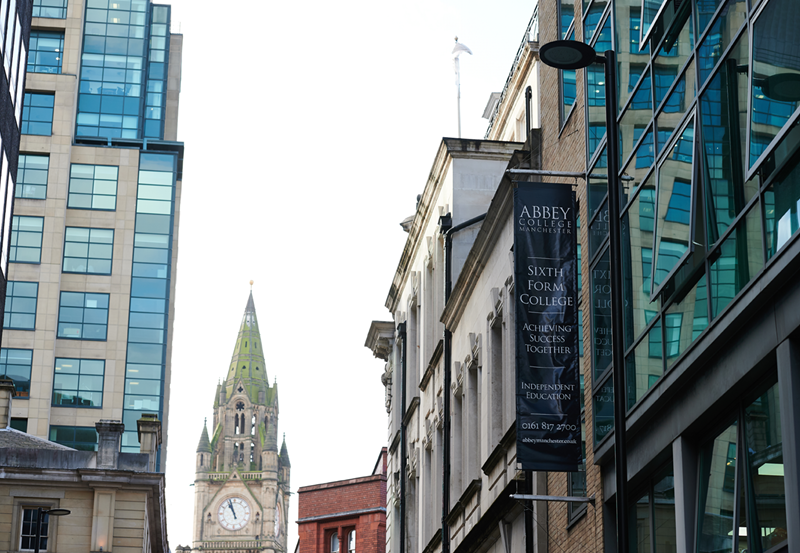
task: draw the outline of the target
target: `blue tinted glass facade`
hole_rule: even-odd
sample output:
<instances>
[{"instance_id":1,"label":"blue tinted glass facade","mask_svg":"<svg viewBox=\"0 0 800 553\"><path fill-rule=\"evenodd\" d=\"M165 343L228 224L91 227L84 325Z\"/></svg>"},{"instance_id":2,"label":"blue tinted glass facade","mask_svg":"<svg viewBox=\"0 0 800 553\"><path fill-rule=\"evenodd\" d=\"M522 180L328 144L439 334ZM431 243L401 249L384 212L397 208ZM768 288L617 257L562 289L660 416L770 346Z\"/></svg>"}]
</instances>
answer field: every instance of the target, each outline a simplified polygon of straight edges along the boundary
<instances>
[{"instance_id":1,"label":"blue tinted glass facade","mask_svg":"<svg viewBox=\"0 0 800 553\"><path fill-rule=\"evenodd\" d=\"M156 413L162 419L168 324L169 296L171 278L172 240L177 158L170 154L152 154L143 152L140 156L133 258L123 417L126 431L123 436L122 451L139 452L136 421L145 413Z\"/></svg>"},{"instance_id":2,"label":"blue tinted glass facade","mask_svg":"<svg viewBox=\"0 0 800 553\"><path fill-rule=\"evenodd\" d=\"M128 139L163 138L164 108L154 105L159 99L147 97L147 91L153 89L165 93L169 46L168 32L170 8L166 6L153 6L146 0L122 0L110 3L106 0L89 0L87 4L81 69L76 133L77 137L123 138Z\"/></svg>"}]
</instances>

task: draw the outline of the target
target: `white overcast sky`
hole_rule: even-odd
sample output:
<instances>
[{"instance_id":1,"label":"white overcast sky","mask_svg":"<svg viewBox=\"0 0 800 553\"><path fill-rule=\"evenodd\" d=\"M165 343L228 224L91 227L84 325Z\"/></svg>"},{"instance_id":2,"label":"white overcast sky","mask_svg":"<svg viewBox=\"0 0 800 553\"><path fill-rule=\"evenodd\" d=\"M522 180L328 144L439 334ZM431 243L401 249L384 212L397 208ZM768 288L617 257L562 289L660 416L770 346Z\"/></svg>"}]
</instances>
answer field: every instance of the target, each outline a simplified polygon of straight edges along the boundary
<instances>
[{"instance_id":1,"label":"white overcast sky","mask_svg":"<svg viewBox=\"0 0 800 553\"><path fill-rule=\"evenodd\" d=\"M186 144L181 207L167 471L167 517L171 548L192 543L195 452L205 416L212 420L215 386L227 370L252 280L270 382L277 377L280 402L279 433L285 433L292 465L291 492L302 486L368 475L387 440L381 361L363 346L371 320L391 320L384 304L406 237L398 223L414 212L416 195L422 192L441 138L457 136L456 88L451 56L455 35L475 53L461 56L463 137L483 138L488 123L481 116L491 92L501 90L537 0L404 0L400 3L365 0L254 1L164 0L172 5L173 31L185 35L178 138ZM289 552L297 543L297 495L290 497Z\"/></svg>"}]
</instances>

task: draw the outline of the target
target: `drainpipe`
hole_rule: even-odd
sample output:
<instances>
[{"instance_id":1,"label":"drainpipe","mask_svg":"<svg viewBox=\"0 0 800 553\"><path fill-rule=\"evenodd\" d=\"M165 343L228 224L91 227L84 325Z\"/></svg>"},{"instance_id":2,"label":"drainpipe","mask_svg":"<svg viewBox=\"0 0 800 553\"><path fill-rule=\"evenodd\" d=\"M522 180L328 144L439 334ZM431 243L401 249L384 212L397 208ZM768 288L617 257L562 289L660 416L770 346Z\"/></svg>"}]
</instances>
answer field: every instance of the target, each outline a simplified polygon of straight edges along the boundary
<instances>
[{"instance_id":1,"label":"drainpipe","mask_svg":"<svg viewBox=\"0 0 800 553\"><path fill-rule=\"evenodd\" d=\"M405 553L405 510L406 504L406 456L407 452L406 437L407 432L405 420L406 408L406 382L407 372L406 323L404 322L398 325L397 329L402 343L401 358L401 422L400 455L400 468L401 472L400 483L400 506L399 553Z\"/></svg>"},{"instance_id":2,"label":"drainpipe","mask_svg":"<svg viewBox=\"0 0 800 553\"><path fill-rule=\"evenodd\" d=\"M443 339L444 370L443 381L443 409L444 413L443 432L442 526L442 553L449 553L450 549L449 533L446 520L449 514L450 494L450 476L451 472L450 459L450 430L451 426L450 403L450 397L452 354L452 334L445 324ZM439 224L445 239L444 244L444 306L448 303L452 288L452 235L457 232L482 221L486 217L485 213L452 227L452 217L449 213L439 218Z\"/></svg>"}]
</instances>

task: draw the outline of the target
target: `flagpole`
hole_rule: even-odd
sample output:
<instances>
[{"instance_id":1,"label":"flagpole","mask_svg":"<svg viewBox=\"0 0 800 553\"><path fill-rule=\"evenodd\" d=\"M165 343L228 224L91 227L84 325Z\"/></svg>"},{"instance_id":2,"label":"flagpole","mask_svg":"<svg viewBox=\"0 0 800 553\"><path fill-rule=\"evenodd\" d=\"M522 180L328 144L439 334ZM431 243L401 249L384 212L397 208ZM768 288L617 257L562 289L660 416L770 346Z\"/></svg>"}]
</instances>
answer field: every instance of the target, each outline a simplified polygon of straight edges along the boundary
<instances>
[{"instance_id":1,"label":"flagpole","mask_svg":"<svg viewBox=\"0 0 800 553\"><path fill-rule=\"evenodd\" d=\"M458 138L461 139L461 125L460 102L460 66L459 57L462 52L466 52L472 56L472 52L468 47L458 42L458 38L456 35L455 40L456 44L452 52L456 77L457 93L457 104L458 126Z\"/></svg>"},{"instance_id":2,"label":"flagpole","mask_svg":"<svg viewBox=\"0 0 800 553\"><path fill-rule=\"evenodd\" d=\"M457 92L457 104L458 126L458 138L461 139L461 126L460 103L460 66L459 59L457 56L454 61L455 65L456 76Z\"/></svg>"}]
</instances>

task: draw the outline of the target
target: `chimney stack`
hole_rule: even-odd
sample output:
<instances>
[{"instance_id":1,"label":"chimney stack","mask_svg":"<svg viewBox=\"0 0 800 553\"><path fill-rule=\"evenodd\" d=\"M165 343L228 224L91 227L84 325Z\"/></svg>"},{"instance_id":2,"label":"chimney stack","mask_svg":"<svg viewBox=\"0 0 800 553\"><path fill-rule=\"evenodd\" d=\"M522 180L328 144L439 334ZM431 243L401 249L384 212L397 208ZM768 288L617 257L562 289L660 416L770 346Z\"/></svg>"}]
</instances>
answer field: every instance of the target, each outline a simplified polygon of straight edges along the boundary
<instances>
[{"instance_id":1,"label":"chimney stack","mask_svg":"<svg viewBox=\"0 0 800 553\"><path fill-rule=\"evenodd\" d=\"M12 399L15 393L15 386L12 380L8 379L0 379L0 429L9 428Z\"/></svg>"},{"instance_id":2,"label":"chimney stack","mask_svg":"<svg viewBox=\"0 0 800 553\"><path fill-rule=\"evenodd\" d=\"M117 469L120 450L121 438L124 431L124 424L118 420L105 420L101 419L95 426L99 436L99 440L97 454L97 469Z\"/></svg>"},{"instance_id":3,"label":"chimney stack","mask_svg":"<svg viewBox=\"0 0 800 553\"><path fill-rule=\"evenodd\" d=\"M156 472L156 466L158 446L162 443L161 424L157 417L157 414L151 413L144 413L137 423L140 446L140 452L149 454L148 469L149 472Z\"/></svg>"}]
</instances>

